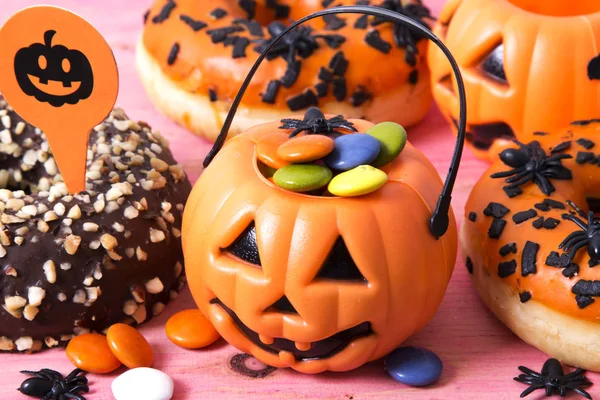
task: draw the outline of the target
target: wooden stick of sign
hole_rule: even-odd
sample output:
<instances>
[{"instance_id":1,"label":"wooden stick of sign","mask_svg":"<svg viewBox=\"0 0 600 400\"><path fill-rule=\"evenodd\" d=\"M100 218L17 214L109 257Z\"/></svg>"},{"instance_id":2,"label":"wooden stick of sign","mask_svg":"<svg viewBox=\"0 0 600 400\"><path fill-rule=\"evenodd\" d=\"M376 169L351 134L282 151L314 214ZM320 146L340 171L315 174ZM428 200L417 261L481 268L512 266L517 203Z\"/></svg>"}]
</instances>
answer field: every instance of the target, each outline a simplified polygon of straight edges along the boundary
<instances>
[{"instance_id":1,"label":"wooden stick of sign","mask_svg":"<svg viewBox=\"0 0 600 400\"><path fill-rule=\"evenodd\" d=\"M21 10L12 16L0 30L0 91L10 105L21 117L42 130L46 136L64 182L72 195L85 189L85 181L88 135L92 128L102 122L111 111L115 103L118 91L118 70L114 56L109 46L97 30L80 16L62 8L50 6L36 6Z\"/></svg>"}]
</instances>

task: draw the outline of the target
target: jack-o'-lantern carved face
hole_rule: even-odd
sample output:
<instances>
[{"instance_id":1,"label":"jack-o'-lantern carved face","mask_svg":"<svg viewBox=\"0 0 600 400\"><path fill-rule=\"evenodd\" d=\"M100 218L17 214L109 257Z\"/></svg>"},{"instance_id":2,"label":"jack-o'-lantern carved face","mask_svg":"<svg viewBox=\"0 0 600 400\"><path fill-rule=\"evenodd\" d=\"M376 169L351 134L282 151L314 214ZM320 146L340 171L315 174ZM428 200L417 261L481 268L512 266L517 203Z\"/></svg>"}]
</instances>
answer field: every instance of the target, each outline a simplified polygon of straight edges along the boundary
<instances>
[{"instance_id":1,"label":"jack-o'-lantern carved face","mask_svg":"<svg viewBox=\"0 0 600 400\"><path fill-rule=\"evenodd\" d=\"M527 143L535 139L535 135L555 131L575 120L585 120L600 117L600 65L597 43L600 37L600 2L596 0L584 0L573 2L558 0L450 0L442 12L434 32L441 38L453 53L461 68L467 92L468 104L468 141L477 155L483 158L494 157L514 139ZM458 118L458 103L455 84L448 62L438 49L430 46L429 57L434 95L444 115L453 124Z\"/></svg>"},{"instance_id":2,"label":"jack-o'-lantern carved face","mask_svg":"<svg viewBox=\"0 0 600 400\"><path fill-rule=\"evenodd\" d=\"M452 212L448 232L438 240L429 232L428 221L443 185L434 167L421 153L408 143L397 158L381 168L388 174L387 183L376 191L357 197L324 197L292 192L279 187L264 177L257 159L257 143L277 132L291 133L293 129L279 130L280 123L275 122L258 126L228 141L197 182L186 205L182 232L188 282L198 306L229 343L270 365L314 373L326 370L342 371L352 369L389 352L427 324L440 304L453 269L456 252L456 229ZM351 120L359 132L365 132L373 125L363 120Z\"/></svg>"},{"instance_id":3,"label":"jack-o'-lantern carved face","mask_svg":"<svg viewBox=\"0 0 600 400\"><path fill-rule=\"evenodd\" d=\"M78 50L73 50L61 45L52 45L52 40L56 32L52 30L47 30L44 35L45 44L35 43L28 47L20 49L15 56L14 68L18 84L26 95L33 96L40 102L46 102L55 107L60 107L66 104L75 104L91 95L94 84L94 80L91 66L86 56Z\"/></svg>"}]
</instances>

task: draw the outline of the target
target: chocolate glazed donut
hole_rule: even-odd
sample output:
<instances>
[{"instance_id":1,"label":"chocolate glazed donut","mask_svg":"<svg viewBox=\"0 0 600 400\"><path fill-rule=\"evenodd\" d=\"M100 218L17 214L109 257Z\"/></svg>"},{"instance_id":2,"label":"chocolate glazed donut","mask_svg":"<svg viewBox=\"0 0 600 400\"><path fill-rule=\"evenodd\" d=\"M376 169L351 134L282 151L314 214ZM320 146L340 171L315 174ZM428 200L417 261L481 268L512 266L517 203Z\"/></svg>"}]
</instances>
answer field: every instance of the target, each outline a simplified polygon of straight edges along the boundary
<instances>
[{"instance_id":1,"label":"chocolate glazed donut","mask_svg":"<svg viewBox=\"0 0 600 400\"><path fill-rule=\"evenodd\" d=\"M191 188L182 167L173 159L166 140L144 123L131 121L122 110L116 108L103 123L94 128L90 135L87 161L86 190L70 196L62 179L43 133L25 122L0 98L0 250L0 286L4 305L0 310L0 351L33 351L65 344L74 335L92 331L102 331L115 322L139 324L160 313L185 282L180 237L182 209Z\"/></svg>"}]
</instances>

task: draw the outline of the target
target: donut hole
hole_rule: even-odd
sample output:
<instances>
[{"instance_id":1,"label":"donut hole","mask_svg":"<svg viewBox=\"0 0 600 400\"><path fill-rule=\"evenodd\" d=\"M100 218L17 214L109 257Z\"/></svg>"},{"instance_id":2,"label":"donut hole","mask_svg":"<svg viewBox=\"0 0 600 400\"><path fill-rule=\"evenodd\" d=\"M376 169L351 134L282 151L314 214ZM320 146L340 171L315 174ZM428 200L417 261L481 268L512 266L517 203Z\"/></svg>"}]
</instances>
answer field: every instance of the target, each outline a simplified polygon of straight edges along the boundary
<instances>
[{"instance_id":1,"label":"donut hole","mask_svg":"<svg viewBox=\"0 0 600 400\"><path fill-rule=\"evenodd\" d=\"M507 0L512 4L526 11L542 15L562 17L577 16L591 14L600 11L600 1L596 0L583 0L567 3L563 0Z\"/></svg>"}]
</instances>

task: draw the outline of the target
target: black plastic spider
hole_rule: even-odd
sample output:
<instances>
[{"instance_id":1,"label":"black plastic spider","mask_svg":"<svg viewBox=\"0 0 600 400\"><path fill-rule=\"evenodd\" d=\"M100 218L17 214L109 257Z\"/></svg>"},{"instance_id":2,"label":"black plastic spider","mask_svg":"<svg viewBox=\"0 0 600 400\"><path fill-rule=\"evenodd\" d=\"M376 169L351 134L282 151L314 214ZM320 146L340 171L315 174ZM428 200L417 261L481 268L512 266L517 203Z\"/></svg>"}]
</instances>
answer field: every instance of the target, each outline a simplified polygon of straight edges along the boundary
<instances>
[{"instance_id":1,"label":"black plastic spider","mask_svg":"<svg viewBox=\"0 0 600 400\"><path fill-rule=\"evenodd\" d=\"M597 262L600 262L600 218L595 217L593 212L589 210L587 217L587 224L582 219L570 214L562 214L562 219L570 221L576 224L582 230L573 232L567 236L559 246L559 249L562 249L568 253L569 260L572 261L577 252L582 248L586 246L590 259Z\"/></svg>"},{"instance_id":2,"label":"black plastic spider","mask_svg":"<svg viewBox=\"0 0 600 400\"><path fill-rule=\"evenodd\" d=\"M73 370L70 374L65 377L57 371L49 369L43 369L39 371L21 371L21 373L28 375L33 375L33 377L26 379L17 390L23 394L28 396L40 398L42 400L86 400L80 393L87 393L89 390L87 377L79 375L84 372L79 369Z\"/></svg>"},{"instance_id":3,"label":"black plastic spider","mask_svg":"<svg viewBox=\"0 0 600 400\"><path fill-rule=\"evenodd\" d=\"M283 57L289 64L294 61L296 56L303 58L309 57L319 46L318 39L323 39L329 47L336 48L345 41L345 37L337 34L314 34L313 28L306 26L299 26L281 39L269 52L266 57L269 60L279 57ZM271 37L268 39L260 39L255 41L259 44L254 48L256 52L261 53L265 50L269 43L281 33L288 26L280 21L274 21L268 25L267 29Z\"/></svg>"},{"instance_id":4,"label":"black plastic spider","mask_svg":"<svg viewBox=\"0 0 600 400\"><path fill-rule=\"evenodd\" d=\"M514 142L521 148L517 149L509 149L505 150L500 153L500 159L507 165L514 169L495 173L490 176L493 178L506 178L506 182L510 185L505 186L505 190L512 190L531 181L537 184L540 189L545 195L549 196L555 189L550 179L554 179L563 180L572 179L572 174L570 170L563 165L561 160L573 157L568 154L556 154L548 156L537 141L533 141L526 145L517 141Z\"/></svg>"},{"instance_id":5,"label":"black plastic spider","mask_svg":"<svg viewBox=\"0 0 600 400\"><path fill-rule=\"evenodd\" d=\"M588 399L592 399L589 393L582 389L593 385L583 374L587 371L579 368L572 372L565 375L562 365L557 359L551 358L544 363L541 374L523 366L517 367L523 373L513 379L517 381L531 386L523 391L520 396L522 398L539 389L545 389L546 396L551 396L556 393L563 397L566 395L567 390L571 390Z\"/></svg>"},{"instance_id":6,"label":"black plastic spider","mask_svg":"<svg viewBox=\"0 0 600 400\"><path fill-rule=\"evenodd\" d=\"M348 121L341 115L336 116L329 119L326 118L319 108L315 107L311 107L306 112L303 120L287 118L281 120L282 124L279 128L282 129L294 129L289 136L291 138L304 131L310 134L330 134L342 130L355 132L357 131L352 122Z\"/></svg>"},{"instance_id":7,"label":"black plastic spider","mask_svg":"<svg viewBox=\"0 0 600 400\"><path fill-rule=\"evenodd\" d=\"M416 1L404 4L402 0L384 0L379 7L400 13L412 19L416 22L424 26L430 28L426 19L435 20L427 7L423 5L421 0ZM416 45L424 36L410 29L406 24L400 23L394 23L393 30L393 36L396 46L406 50L405 61L410 65L415 65L418 52ZM389 19L382 17L375 17L370 25L375 26L384 23L389 22Z\"/></svg>"}]
</instances>

